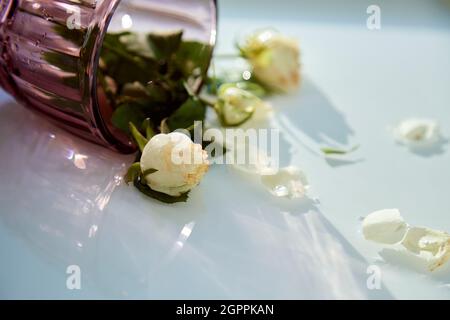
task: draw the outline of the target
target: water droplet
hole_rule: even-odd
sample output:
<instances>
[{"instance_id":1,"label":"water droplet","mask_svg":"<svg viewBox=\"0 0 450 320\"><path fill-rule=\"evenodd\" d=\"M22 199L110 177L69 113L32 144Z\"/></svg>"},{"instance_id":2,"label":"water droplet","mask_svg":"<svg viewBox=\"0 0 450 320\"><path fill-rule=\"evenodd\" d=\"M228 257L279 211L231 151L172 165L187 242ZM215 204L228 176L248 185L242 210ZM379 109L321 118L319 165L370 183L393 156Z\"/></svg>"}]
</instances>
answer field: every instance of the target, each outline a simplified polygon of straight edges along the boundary
<instances>
[{"instance_id":1,"label":"water droplet","mask_svg":"<svg viewBox=\"0 0 450 320\"><path fill-rule=\"evenodd\" d=\"M245 80L250 80L250 79L252 75L252 73L248 70L244 71L242 74L242 78Z\"/></svg>"},{"instance_id":2,"label":"water droplet","mask_svg":"<svg viewBox=\"0 0 450 320\"><path fill-rule=\"evenodd\" d=\"M114 181L116 185L119 185L122 181L123 180L122 176L116 175L114 177Z\"/></svg>"},{"instance_id":3,"label":"water droplet","mask_svg":"<svg viewBox=\"0 0 450 320\"><path fill-rule=\"evenodd\" d=\"M42 10L42 14L45 19L45 20L50 21L52 21L53 17L49 14L45 8L43 9Z\"/></svg>"},{"instance_id":4,"label":"water droplet","mask_svg":"<svg viewBox=\"0 0 450 320\"><path fill-rule=\"evenodd\" d=\"M276 185L273 190L276 195L280 197L286 196L289 192L287 187L283 185Z\"/></svg>"}]
</instances>

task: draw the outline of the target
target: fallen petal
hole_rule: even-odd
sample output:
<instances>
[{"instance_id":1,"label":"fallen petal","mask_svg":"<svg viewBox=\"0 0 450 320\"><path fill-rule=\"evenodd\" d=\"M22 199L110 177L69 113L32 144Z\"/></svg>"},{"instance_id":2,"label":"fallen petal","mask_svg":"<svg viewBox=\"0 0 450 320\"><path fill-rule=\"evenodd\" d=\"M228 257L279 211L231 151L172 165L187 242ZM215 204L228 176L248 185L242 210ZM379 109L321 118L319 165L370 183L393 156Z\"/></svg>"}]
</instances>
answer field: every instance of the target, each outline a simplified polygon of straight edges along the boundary
<instances>
[{"instance_id":1,"label":"fallen petal","mask_svg":"<svg viewBox=\"0 0 450 320\"><path fill-rule=\"evenodd\" d=\"M278 197L299 198L304 197L308 188L308 183L305 174L299 169L292 166L280 169L277 173L264 175L261 176L261 180L264 186L266 186L273 195Z\"/></svg>"},{"instance_id":2,"label":"fallen petal","mask_svg":"<svg viewBox=\"0 0 450 320\"><path fill-rule=\"evenodd\" d=\"M385 244L394 244L400 242L403 238L407 229L407 225L401 216L398 209L385 209L383 210L376 211L366 216L362 223L362 231L365 238L372 241Z\"/></svg>"},{"instance_id":3,"label":"fallen petal","mask_svg":"<svg viewBox=\"0 0 450 320\"><path fill-rule=\"evenodd\" d=\"M432 271L446 263L450 258L450 236L448 233L427 228L421 227L411 227L407 232L401 244L408 250L428 260L429 260L429 269Z\"/></svg>"},{"instance_id":4,"label":"fallen petal","mask_svg":"<svg viewBox=\"0 0 450 320\"><path fill-rule=\"evenodd\" d=\"M231 157L235 158L232 164L234 168L244 172L254 174L261 175L271 171L272 161L268 154L256 146L249 144L236 144L231 147L229 143L225 145L229 148L225 156Z\"/></svg>"},{"instance_id":5,"label":"fallen petal","mask_svg":"<svg viewBox=\"0 0 450 320\"><path fill-rule=\"evenodd\" d=\"M440 131L439 126L436 121L428 119L413 118L407 119L399 123L395 129L394 132L395 137L399 142L409 146L421 146L430 145L438 141L440 137Z\"/></svg>"}]
</instances>

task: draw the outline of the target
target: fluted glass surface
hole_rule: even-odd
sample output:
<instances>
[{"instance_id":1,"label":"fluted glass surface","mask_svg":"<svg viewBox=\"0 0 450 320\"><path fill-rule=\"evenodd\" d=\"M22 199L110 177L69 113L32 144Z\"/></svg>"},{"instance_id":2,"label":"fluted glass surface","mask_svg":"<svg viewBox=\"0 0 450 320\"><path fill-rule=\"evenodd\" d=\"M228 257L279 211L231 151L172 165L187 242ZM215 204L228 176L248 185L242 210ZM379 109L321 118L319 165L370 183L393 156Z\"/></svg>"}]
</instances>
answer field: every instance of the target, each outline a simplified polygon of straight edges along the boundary
<instances>
[{"instance_id":1,"label":"fluted glass surface","mask_svg":"<svg viewBox=\"0 0 450 320\"><path fill-rule=\"evenodd\" d=\"M214 45L216 28L216 10L215 1L207 0L34 0L2 0L0 6L0 85L25 105L46 115L71 132L90 140L123 152L132 151L134 148L128 139L111 129L108 117L110 113L102 102L98 93L96 75L103 37L108 30L117 31L127 29L149 32L183 28L187 37Z\"/></svg>"}]
</instances>

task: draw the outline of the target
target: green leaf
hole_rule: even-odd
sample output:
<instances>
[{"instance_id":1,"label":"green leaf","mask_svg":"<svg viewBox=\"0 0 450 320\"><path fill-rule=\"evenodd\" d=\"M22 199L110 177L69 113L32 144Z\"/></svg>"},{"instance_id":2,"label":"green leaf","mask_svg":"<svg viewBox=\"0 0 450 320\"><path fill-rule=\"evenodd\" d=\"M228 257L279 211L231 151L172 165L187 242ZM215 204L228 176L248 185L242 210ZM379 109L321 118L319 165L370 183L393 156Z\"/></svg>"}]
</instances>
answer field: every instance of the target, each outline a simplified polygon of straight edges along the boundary
<instances>
[{"instance_id":1,"label":"green leaf","mask_svg":"<svg viewBox=\"0 0 450 320\"><path fill-rule=\"evenodd\" d=\"M113 125L117 128L127 133L130 133L129 126L130 122L136 125L141 124L145 117L139 105L134 104L130 103L126 103L119 106L113 113L111 120Z\"/></svg>"},{"instance_id":2,"label":"green leaf","mask_svg":"<svg viewBox=\"0 0 450 320\"><path fill-rule=\"evenodd\" d=\"M120 40L123 36L131 36L132 34L128 32L122 33L107 33L102 44L101 56L102 60L106 66L107 73L119 84L123 85L129 82L139 81L144 84L153 79L158 77L157 73L158 63L153 59L143 55L138 52L133 52L127 47L127 43Z\"/></svg>"},{"instance_id":3,"label":"green leaf","mask_svg":"<svg viewBox=\"0 0 450 320\"><path fill-rule=\"evenodd\" d=\"M140 132L132 122L130 122L129 125L129 130L133 138L137 144L141 152L143 152L143 150L148 142L148 141Z\"/></svg>"},{"instance_id":4,"label":"green leaf","mask_svg":"<svg viewBox=\"0 0 450 320\"><path fill-rule=\"evenodd\" d=\"M142 173L142 178L144 178L153 173L157 172L159 170L151 168L149 169L148 169L143 172Z\"/></svg>"},{"instance_id":5,"label":"green leaf","mask_svg":"<svg viewBox=\"0 0 450 320\"><path fill-rule=\"evenodd\" d=\"M78 47L82 47L86 34L85 30L76 28L70 29L65 25L62 25L56 24L52 27L56 34L57 34L66 40L70 41Z\"/></svg>"},{"instance_id":6,"label":"green leaf","mask_svg":"<svg viewBox=\"0 0 450 320\"><path fill-rule=\"evenodd\" d=\"M158 60L163 59L167 59L173 54L177 51L180 46L183 33L182 29L181 30L173 31L165 33L150 33L148 36L148 42L155 56Z\"/></svg>"},{"instance_id":7,"label":"green leaf","mask_svg":"<svg viewBox=\"0 0 450 320\"><path fill-rule=\"evenodd\" d=\"M140 163L138 162L134 162L129 168L125 176L124 177L124 181L128 184L138 178L141 174L141 170Z\"/></svg>"},{"instance_id":8,"label":"green leaf","mask_svg":"<svg viewBox=\"0 0 450 320\"><path fill-rule=\"evenodd\" d=\"M209 64L210 58L212 54L212 50L211 46L199 42L191 41L183 41L176 55L176 62L179 68L183 74L186 78L192 75L195 69L200 69L200 75L204 76L206 74Z\"/></svg>"},{"instance_id":9,"label":"green leaf","mask_svg":"<svg viewBox=\"0 0 450 320\"><path fill-rule=\"evenodd\" d=\"M167 102L170 100L170 96L173 89L171 85L165 81L161 80L154 80L147 83L146 88L147 96L150 97L151 102L156 103L162 103Z\"/></svg>"},{"instance_id":10,"label":"green leaf","mask_svg":"<svg viewBox=\"0 0 450 320\"><path fill-rule=\"evenodd\" d=\"M166 134L171 132L170 128L167 123L167 118L165 118L161 121L160 125L160 129L161 133L162 133Z\"/></svg>"},{"instance_id":11,"label":"green leaf","mask_svg":"<svg viewBox=\"0 0 450 320\"><path fill-rule=\"evenodd\" d=\"M68 55L62 54L58 52L52 51L47 51L42 54L43 59L50 64L68 73L77 74L78 74L78 61L75 57Z\"/></svg>"},{"instance_id":12,"label":"green leaf","mask_svg":"<svg viewBox=\"0 0 450 320\"><path fill-rule=\"evenodd\" d=\"M154 53L147 40L145 33L127 33L119 36L118 39L126 48L127 50L143 57L152 59L156 58Z\"/></svg>"},{"instance_id":13,"label":"green leaf","mask_svg":"<svg viewBox=\"0 0 450 320\"><path fill-rule=\"evenodd\" d=\"M186 202L188 198L188 194L189 192L184 193L177 197L175 197L159 192L156 191L152 189L147 185L142 183L140 179L135 179L134 182L134 186L142 193L149 197L153 198L162 202L170 204L180 202Z\"/></svg>"},{"instance_id":14,"label":"green leaf","mask_svg":"<svg viewBox=\"0 0 450 320\"><path fill-rule=\"evenodd\" d=\"M214 139L211 141L202 140L202 149L206 150L204 149L208 148L212 150L211 151L209 155L210 157L214 158L218 156L216 153L217 150L221 149L221 153L220 154L221 156L225 155L228 150L225 145L224 143L220 143L216 142Z\"/></svg>"},{"instance_id":15,"label":"green leaf","mask_svg":"<svg viewBox=\"0 0 450 320\"><path fill-rule=\"evenodd\" d=\"M151 118L146 118L143 122L141 126L142 129L145 133L146 138L149 140L155 135L155 133L153 129L153 125L150 119Z\"/></svg>"},{"instance_id":16,"label":"green leaf","mask_svg":"<svg viewBox=\"0 0 450 320\"><path fill-rule=\"evenodd\" d=\"M131 82L137 81L143 84L145 84L150 80L157 77L156 73L151 72L151 70L155 70L157 66L152 63L148 61L143 60L135 56L131 62L120 58L114 63L110 63L106 62L108 66L108 72L111 77L115 79L118 84L124 85Z\"/></svg>"},{"instance_id":17,"label":"green leaf","mask_svg":"<svg viewBox=\"0 0 450 320\"><path fill-rule=\"evenodd\" d=\"M145 85L137 81L136 81L132 83L126 83L123 87L120 93L116 99L119 103L132 103L137 104L145 108L150 108L156 104L159 104L169 100L169 93L165 91L165 89L151 85Z\"/></svg>"},{"instance_id":18,"label":"green leaf","mask_svg":"<svg viewBox=\"0 0 450 320\"><path fill-rule=\"evenodd\" d=\"M166 123L172 130L191 126L195 120L203 120L206 107L200 102L192 103L190 107L185 105L189 98L189 91L193 96L201 84L209 64L211 53L211 46L193 41L186 42L182 41L182 32L178 31L165 34L141 34L129 32L115 33L109 33L105 35L101 55L102 66L100 71L104 77L111 77L117 85L117 91L107 93L112 106L116 107L112 121L114 125L130 135L128 124L130 122L147 137L153 135L152 129L157 129L156 125L160 124L163 119L168 118ZM141 125L145 118L149 118L154 122L145 127ZM184 86L184 82L190 85L188 89Z\"/></svg>"},{"instance_id":19,"label":"green leaf","mask_svg":"<svg viewBox=\"0 0 450 320\"><path fill-rule=\"evenodd\" d=\"M339 149L330 147L325 147L321 148L321 151L326 155L342 155L350 153L358 149L359 147L359 145L357 145L348 150Z\"/></svg>"},{"instance_id":20,"label":"green leaf","mask_svg":"<svg viewBox=\"0 0 450 320\"><path fill-rule=\"evenodd\" d=\"M206 106L200 101L193 97L191 97L184 102L168 119L168 124L171 130L182 129L188 128L193 125L195 121L204 121L205 116L206 112Z\"/></svg>"}]
</instances>

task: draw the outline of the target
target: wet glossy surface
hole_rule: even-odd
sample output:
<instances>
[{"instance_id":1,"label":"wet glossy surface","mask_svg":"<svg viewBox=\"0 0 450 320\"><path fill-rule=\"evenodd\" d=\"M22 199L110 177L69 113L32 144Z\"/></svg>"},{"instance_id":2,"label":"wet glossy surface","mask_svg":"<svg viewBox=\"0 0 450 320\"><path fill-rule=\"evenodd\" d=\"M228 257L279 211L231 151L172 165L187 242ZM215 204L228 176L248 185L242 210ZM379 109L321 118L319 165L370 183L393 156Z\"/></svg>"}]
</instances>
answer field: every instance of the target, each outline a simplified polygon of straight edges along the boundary
<instances>
[{"instance_id":1,"label":"wet glossy surface","mask_svg":"<svg viewBox=\"0 0 450 320\"><path fill-rule=\"evenodd\" d=\"M274 24L283 32L299 37L303 50L304 82L300 93L272 99L276 113L270 124L281 129L281 163L299 165L307 174L314 193L321 202L274 199L256 182L229 167L214 166L186 204L164 205L145 198L133 189L120 183L120 177L133 157L121 156L73 137L19 106L2 92L0 109L0 297L5 298L450 298L448 267L432 275L422 272L419 264L387 251L378 254L381 248L362 239L359 229L361 216L381 208L398 207L409 223L450 231L448 192L450 185L450 151L447 143L423 153L413 153L394 142L387 128L405 117L424 116L439 119L444 136L449 137L450 29L448 25L450 10L443 7L443 2L397 1L410 4L410 17L420 17L418 25L403 16L402 5L380 3L387 21L379 32L366 30L366 6L348 2L344 11L327 0L325 20L315 17L318 8L305 1L301 15L293 16L294 1L278 6L271 20L261 12L252 12L250 3L240 7L237 1L227 1L222 4L219 52L230 52L233 36L240 31ZM318 151L321 146L334 142L345 145L361 144L351 161L324 160ZM82 272L82 290L66 289L66 267L79 264ZM366 270L371 264L381 268L382 290L368 290Z\"/></svg>"}]
</instances>

